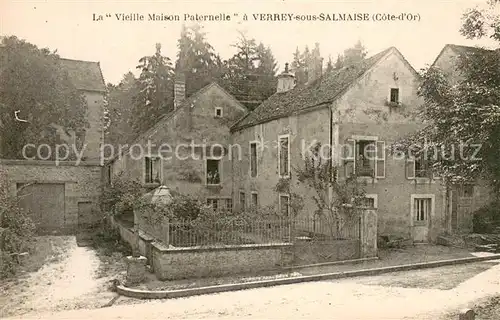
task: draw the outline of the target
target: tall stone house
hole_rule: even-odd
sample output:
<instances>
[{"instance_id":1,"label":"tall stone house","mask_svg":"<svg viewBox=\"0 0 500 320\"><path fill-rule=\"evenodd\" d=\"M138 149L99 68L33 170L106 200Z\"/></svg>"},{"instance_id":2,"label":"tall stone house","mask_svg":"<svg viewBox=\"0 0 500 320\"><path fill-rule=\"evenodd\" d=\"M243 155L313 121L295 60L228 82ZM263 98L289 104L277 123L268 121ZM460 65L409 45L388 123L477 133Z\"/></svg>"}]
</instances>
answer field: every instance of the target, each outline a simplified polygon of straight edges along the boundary
<instances>
[{"instance_id":1,"label":"tall stone house","mask_svg":"<svg viewBox=\"0 0 500 320\"><path fill-rule=\"evenodd\" d=\"M84 228L94 223L100 219L98 202L101 193L102 169L100 162L100 148L103 141L103 130L104 98L106 89L99 63L87 61L64 59L60 59L60 65L68 74L70 80L85 98L88 106L87 115L88 126L81 142L85 145L82 162L77 163L65 160L57 165L54 161L32 160L8 160L0 159L0 167L7 175L11 192L19 196L21 206L30 213L37 227L39 232L72 232L79 228ZM75 143L76 135L55 123L51 125L67 143Z\"/></svg>"},{"instance_id":2,"label":"tall stone house","mask_svg":"<svg viewBox=\"0 0 500 320\"><path fill-rule=\"evenodd\" d=\"M144 133L127 149L109 162L105 169L106 183L112 183L115 176L119 174L135 179L152 188L163 184L175 191L195 196L216 209L242 210L254 206L272 206L284 214L291 214L292 194L302 194L305 206L299 214L304 217L313 217L316 207L312 198L313 191L304 187L298 182L296 170L304 164L303 156L310 146L317 144L332 146L331 156L340 180L355 174L366 191L366 205L378 211L378 235L395 235L421 242L435 241L440 233L452 231L451 205L447 191L441 178L434 174L426 161L405 154L397 156L391 147L402 138L417 131L423 125L415 115L422 102L417 93L421 80L419 75L396 48L392 47L360 62L347 66L330 74L322 75L319 67L308 73L305 85L296 86L295 76L287 69L278 76L277 92L250 113L218 84L212 83L190 97L184 97L184 83L178 80L175 85L175 110L162 117L154 127ZM155 151L163 143L169 144L168 150L179 149L187 157L164 159L156 152L141 157L137 144L144 148L150 143ZM289 191L281 191L276 186L285 180L290 187ZM365 150L371 150L371 157L366 157Z\"/></svg>"}]
</instances>

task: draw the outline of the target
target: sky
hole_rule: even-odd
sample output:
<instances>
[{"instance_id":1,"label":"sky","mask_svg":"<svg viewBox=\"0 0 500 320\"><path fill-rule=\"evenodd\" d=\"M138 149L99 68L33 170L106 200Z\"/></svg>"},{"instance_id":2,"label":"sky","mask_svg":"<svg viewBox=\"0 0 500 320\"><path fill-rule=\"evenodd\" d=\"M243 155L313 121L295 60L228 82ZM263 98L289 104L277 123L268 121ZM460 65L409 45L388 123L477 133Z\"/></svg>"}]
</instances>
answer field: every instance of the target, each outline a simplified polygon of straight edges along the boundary
<instances>
[{"instance_id":1,"label":"sky","mask_svg":"<svg viewBox=\"0 0 500 320\"><path fill-rule=\"evenodd\" d=\"M185 15L227 14L231 17L230 21L212 21L201 23L207 35L207 40L224 59L230 58L236 51L232 45L237 41L239 31L245 32L247 36L270 46L281 71L286 62L291 62L293 53L298 45L301 50L307 45L311 48L318 42L326 64L329 54L334 59L344 50L360 40L367 49L369 56L392 46L396 47L417 70L431 64L446 43L492 47L494 43L488 39L470 41L459 34L461 16L468 8L484 4L485 0L438 1L426 0L329 1L309 0L296 1L284 0L196 1L192 0L176 1L63 1L18 1L0 0L0 35L14 35L38 46L56 50L61 57L80 60L99 61L106 82L118 83L129 70L136 73L135 68L140 57L155 53L155 43L161 43L163 54L174 60L177 52L177 44L182 24L190 25L194 22L184 20ZM334 14L367 14L371 18L376 14L411 14L418 21L259 21L252 18L260 13L305 15ZM162 14L167 15L180 15L180 21L147 21L148 14ZM143 14L145 21L117 21L116 14ZM100 14L105 18L101 21L94 21ZM249 20L242 20L245 14Z\"/></svg>"}]
</instances>

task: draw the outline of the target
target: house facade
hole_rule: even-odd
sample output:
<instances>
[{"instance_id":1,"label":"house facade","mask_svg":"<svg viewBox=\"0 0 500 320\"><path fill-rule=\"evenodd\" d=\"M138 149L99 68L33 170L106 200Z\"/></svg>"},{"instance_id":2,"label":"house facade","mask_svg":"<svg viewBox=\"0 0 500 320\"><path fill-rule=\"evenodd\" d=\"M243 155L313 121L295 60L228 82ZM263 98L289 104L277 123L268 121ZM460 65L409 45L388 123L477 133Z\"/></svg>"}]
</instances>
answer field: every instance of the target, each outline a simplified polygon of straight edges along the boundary
<instances>
[{"instance_id":1,"label":"house facade","mask_svg":"<svg viewBox=\"0 0 500 320\"><path fill-rule=\"evenodd\" d=\"M273 207L284 214L290 214L294 195L300 195L304 206L298 214L303 217L314 217L317 208L313 199L314 191L298 182L297 169L304 165L304 159L315 145L331 147L321 149L337 169L337 180L355 175L366 192L366 205L378 211L378 235L399 236L418 242L434 242L440 233L454 231L451 212L457 203L449 200L461 193L467 197L483 195L479 188L462 187L455 193L447 191L441 178L433 173L427 162L397 148L398 141L416 132L424 126L415 114L423 102L417 93L421 80L419 75L396 48L392 47L366 59L323 76L320 72L310 72L305 85L298 85L287 66L278 79L277 92L250 113L217 84L211 84L190 97L184 98L183 82L176 82L176 108L134 142L139 146L169 144L169 148L191 153L191 157L163 159L157 152L142 158L134 154L133 146L109 162L106 168L108 184L119 173L140 181L150 187L165 185L178 192L195 196L217 209L243 210L252 207ZM289 187L285 190L278 187L284 183Z\"/></svg>"},{"instance_id":2,"label":"house facade","mask_svg":"<svg viewBox=\"0 0 500 320\"><path fill-rule=\"evenodd\" d=\"M230 126L247 113L247 109L217 84L213 83L208 85L189 97L185 98L185 82L176 80L174 91L175 109L163 117L151 128L141 135L122 152L117 155L105 169L108 183L112 183L113 177L118 175L142 182L147 188L154 188L161 185L168 186L171 190L184 194L190 194L210 203L215 207L232 209L232 183L233 179L229 148L231 140Z\"/></svg>"},{"instance_id":3,"label":"house facade","mask_svg":"<svg viewBox=\"0 0 500 320\"><path fill-rule=\"evenodd\" d=\"M293 168L300 167L304 162L303 154L308 152L308 148L316 143L332 146L332 158L339 169L338 176L340 180L355 173L366 191L367 203L378 210L378 229L380 235L396 235L422 242L434 240L439 233L446 230L445 207L445 191L438 177L433 177L428 168L424 168L418 160L390 154L389 147L405 136L418 130L421 125L413 115L421 102L417 95L420 77L396 48L390 48L358 64L344 68L330 75L310 81L305 87L278 92L236 125L233 129L234 142L243 146L248 146L242 161L234 163L234 185L235 203L242 205L257 200L259 205L273 205L281 211L286 213L291 194L281 194L274 189L280 179L288 179L292 193L304 195L305 205L302 214L312 216L316 208L311 198L312 194L299 183ZM252 143L265 145L256 154ZM373 149L373 157L366 157L363 150Z\"/></svg>"},{"instance_id":4,"label":"house facade","mask_svg":"<svg viewBox=\"0 0 500 320\"><path fill-rule=\"evenodd\" d=\"M100 149L103 142L103 131L104 97L106 90L99 63L79 60L60 59L60 67L68 73L69 79L84 97L87 103L87 120L89 125L84 134L80 136L80 144L76 140L76 133L67 131L57 124L52 124L64 142L71 144L84 145L83 158L80 162L70 161L64 161L58 162L33 159L27 160L10 160L0 159L0 167L7 175L11 192L19 196L21 206L29 212L40 233L51 232L70 232L87 227L97 222L101 217L99 213L99 199L101 192L102 167L100 163Z\"/></svg>"}]
</instances>

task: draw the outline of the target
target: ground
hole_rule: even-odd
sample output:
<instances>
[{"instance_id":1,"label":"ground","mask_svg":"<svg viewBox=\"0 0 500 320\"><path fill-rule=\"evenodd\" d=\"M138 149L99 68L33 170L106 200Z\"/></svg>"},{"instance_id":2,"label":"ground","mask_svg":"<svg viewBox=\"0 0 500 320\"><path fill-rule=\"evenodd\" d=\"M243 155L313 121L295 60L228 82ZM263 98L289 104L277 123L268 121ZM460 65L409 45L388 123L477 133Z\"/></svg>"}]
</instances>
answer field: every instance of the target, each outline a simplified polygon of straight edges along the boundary
<instances>
[{"instance_id":1,"label":"ground","mask_svg":"<svg viewBox=\"0 0 500 320\"><path fill-rule=\"evenodd\" d=\"M74 236L46 236L37 238L36 249L17 278L5 281L0 284L0 317L23 314L33 312L41 312L67 310L86 308L97 308L108 304L117 295L109 290L110 282L113 278L120 277L125 269L124 263L120 263L120 256L98 257L96 251L86 247L78 247Z\"/></svg>"},{"instance_id":2,"label":"ground","mask_svg":"<svg viewBox=\"0 0 500 320\"><path fill-rule=\"evenodd\" d=\"M288 285L168 300L140 301L134 305L115 305L108 308L25 315L23 319L87 319L91 318L118 319L233 319L237 318L250 319L301 319L388 320L392 319L405 320L451 320L450 316L462 308L472 305L479 299L486 299L498 294L500 287L500 266L497 261L478 263L408 272L401 272L372 277L364 277Z\"/></svg>"},{"instance_id":3,"label":"ground","mask_svg":"<svg viewBox=\"0 0 500 320\"><path fill-rule=\"evenodd\" d=\"M118 296L109 290L109 282L117 276L123 276L124 267L123 260L111 255L108 260L92 249L78 246L74 237L41 237L39 243L40 251L30 258L44 255L48 258L45 265L35 272L25 274L17 281L11 281L1 284L0 306L0 317L13 317L20 316L24 319L82 319L93 318L116 319L232 319L236 318L313 319L411 319L454 320L458 309L465 307L473 307L480 312L481 320L499 319L500 265L498 261L475 263L374 276L305 283L168 300L136 300ZM396 262L405 263L469 256L469 252L436 246L420 246L404 250L382 252L383 259L369 264L381 266ZM330 272L366 267L366 265L328 267ZM318 268L309 268L299 272L303 274L313 274Z\"/></svg>"}]
</instances>

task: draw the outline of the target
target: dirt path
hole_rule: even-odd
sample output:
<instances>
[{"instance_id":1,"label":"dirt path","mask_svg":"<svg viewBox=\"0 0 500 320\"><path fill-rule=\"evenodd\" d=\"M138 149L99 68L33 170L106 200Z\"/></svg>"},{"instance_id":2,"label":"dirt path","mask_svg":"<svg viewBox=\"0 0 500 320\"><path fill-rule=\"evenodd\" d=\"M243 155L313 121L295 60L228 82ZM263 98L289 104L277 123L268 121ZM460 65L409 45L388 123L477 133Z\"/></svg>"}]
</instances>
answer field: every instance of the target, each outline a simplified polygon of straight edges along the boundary
<instances>
[{"instance_id":1,"label":"dirt path","mask_svg":"<svg viewBox=\"0 0 500 320\"><path fill-rule=\"evenodd\" d=\"M27 274L19 279L7 284L2 284L2 295L6 301L1 301L0 316L4 317L29 313L35 313L86 308L98 308L109 302L116 295L108 289L110 277L99 277L98 273L100 261L94 250L84 247L78 247L75 237L47 237L51 245L51 256L47 257L47 261L44 266L37 271ZM58 257L53 260L53 256Z\"/></svg>"}]
</instances>

